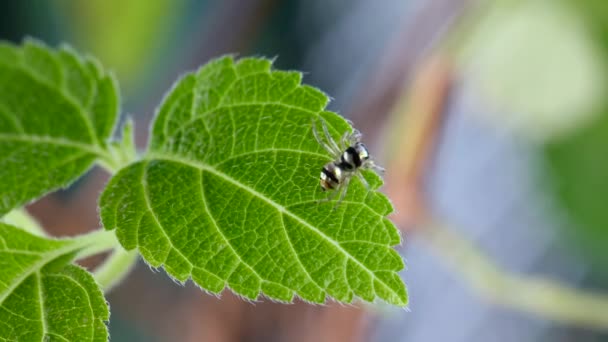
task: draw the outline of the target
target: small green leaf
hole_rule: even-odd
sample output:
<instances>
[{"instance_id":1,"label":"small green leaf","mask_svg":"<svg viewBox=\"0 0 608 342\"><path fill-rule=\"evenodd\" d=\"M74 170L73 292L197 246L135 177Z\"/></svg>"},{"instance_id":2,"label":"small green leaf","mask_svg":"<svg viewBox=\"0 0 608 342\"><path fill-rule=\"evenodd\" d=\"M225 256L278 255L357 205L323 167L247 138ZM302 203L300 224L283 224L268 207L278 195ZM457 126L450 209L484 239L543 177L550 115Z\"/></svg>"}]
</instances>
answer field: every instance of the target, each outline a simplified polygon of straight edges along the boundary
<instances>
[{"instance_id":1,"label":"small green leaf","mask_svg":"<svg viewBox=\"0 0 608 342\"><path fill-rule=\"evenodd\" d=\"M108 333L105 323L109 318L109 311L102 293L90 273L77 266L68 263L81 247L77 240L54 240L37 237L11 225L0 223L0 299L0 340L21 341L59 340L72 341L107 341Z\"/></svg>"},{"instance_id":2,"label":"small green leaf","mask_svg":"<svg viewBox=\"0 0 608 342\"><path fill-rule=\"evenodd\" d=\"M121 137L110 143L108 149L112 156L111 160L112 164L107 164L105 160L100 161L100 165L111 171L113 173L122 166L127 165L137 159L137 154L134 133L134 124L131 118L127 118L121 129Z\"/></svg>"},{"instance_id":3,"label":"small green leaf","mask_svg":"<svg viewBox=\"0 0 608 342\"><path fill-rule=\"evenodd\" d=\"M354 295L370 302L378 297L392 304L407 305L406 288L396 273L403 268L403 261L391 247L401 242L398 231L385 216L393 210L390 201L379 192L369 191L355 178L351 184L347 197L335 211L333 202L317 202L327 196L319 188L319 174L323 165L332 159L313 138L312 121L323 117L335 139L352 129L345 120L334 113L323 111L328 99L323 93L311 87L300 85L302 74L295 72L271 71L271 61L264 59L243 59L236 63L229 56L214 61L181 79L167 96L157 113L147 153L142 160L123 169L110 181L100 200L102 221L107 230L115 229L120 242L128 251L137 247L147 262L154 267L164 266L169 274L181 282L191 278L204 289L218 294L227 285L235 292L249 299L255 299L262 293L273 299L288 302L296 295L308 301L321 303L329 296L343 302L352 302ZM372 172L365 172L366 177L374 189L381 185L381 179Z\"/></svg>"},{"instance_id":4,"label":"small green leaf","mask_svg":"<svg viewBox=\"0 0 608 342\"><path fill-rule=\"evenodd\" d=\"M113 132L118 112L118 96L114 79L104 72L96 61L90 58L81 58L68 47L52 50L37 42L28 40L21 46L0 42L0 215L48 192L68 185L90 168L96 158L108 158L107 141Z\"/></svg>"},{"instance_id":5,"label":"small green leaf","mask_svg":"<svg viewBox=\"0 0 608 342\"><path fill-rule=\"evenodd\" d=\"M608 253L606 253L606 242L608 238L608 214L605 203L605 198L608 191L608 159L604 157L608 148L608 108L596 115L598 117L592 124L565 138L544 146L543 155L545 161L541 176L545 187L554 195L554 203L560 214L567 218L567 224L559 225L562 230L562 242L570 248L578 251L590 268L594 268L594 274L601 274L608 278L608 270L605 266L608 261Z\"/></svg>"}]
</instances>

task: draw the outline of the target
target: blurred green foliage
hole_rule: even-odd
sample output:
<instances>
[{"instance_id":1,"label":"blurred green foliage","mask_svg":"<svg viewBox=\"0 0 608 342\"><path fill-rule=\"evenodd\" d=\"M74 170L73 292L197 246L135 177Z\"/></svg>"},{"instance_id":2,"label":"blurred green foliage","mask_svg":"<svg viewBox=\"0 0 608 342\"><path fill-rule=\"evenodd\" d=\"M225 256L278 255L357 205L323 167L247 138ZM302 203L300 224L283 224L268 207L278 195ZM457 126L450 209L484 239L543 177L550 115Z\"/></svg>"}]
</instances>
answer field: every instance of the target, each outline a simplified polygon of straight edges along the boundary
<instances>
[{"instance_id":1,"label":"blurred green foliage","mask_svg":"<svg viewBox=\"0 0 608 342\"><path fill-rule=\"evenodd\" d=\"M63 24L67 25L69 33L74 37L76 45L98 57L102 63L115 71L121 83L125 89L129 89L137 78L141 78L143 73L161 57L164 56L164 50L170 47L169 42L179 26L178 22L187 4L187 0L157 0L153 1L139 0L124 1L114 0L91 0L87 1L69 0L63 0L55 2L58 12L67 19Z\"/></svg>"},{"instance_id":2,"label":"blurred green foliage","mask_svg":"<svg viewBox=\"0 0 608 342\"><path fill-rule=\"evenodd\" d=\"M608 254L606 248L608 241L608 125L608 111L603 111L594 123L586 126L567 138L547 144L544 149L544 157L546 162L544 171L548 176L550 190L555 196L555 202L564 212L567 222L567 242L579 250L593 262L593 268L603 274L608 264Z\"/></svg>"},{"instance_id":3,"label":"blurred green foliage","mask_svg":"<svg viewBox=\"0 0 608 342\"><path fill-rule=\"evenodd\" d=\"M600 106L596 113L596 119L565 138L546 144L544 151L546 162L546 170L558 204L564 209L570 224L566 237L571 238L568 242L574 244L592 264L594 274L601 275L603 279L608 279L608 251L605 247L608 243L608 97L603 94ZM601 52L603 61L608 60L608 2L604 0L588 0L584 1L564 0L571 9L573 14L581 17L588 29L589 36ZM608 78L608 71L605 67L601 72Z\"/></svg>"},{"instance_id":4,"label":"blurred green foliage","mask_svg":"<svg viewBox=\"0 0 608 342\"><path fill-rule=\"evenodd\" d=\"M590 38L583 20L564 5L554 1L497 1L485 6L472 16L473 23L462 38L458 62L466 71L467 76L477 84L484 97L500 107L502 111L483 111L479 113L500 124L537 141L552 140L568 134L589 123L604 93L606 79L603 70L607 69L594 41Z\"/></svg>"},{"instance_id":5,"label":"blurred green foliage","mask_svg":"<svg viewBox=\"0 0 608 342\"><path fill-rule=\"evenodd\" d=\"M501 126L508 126L516 132L538 142L543 160L539 180L551 195L558 219L564 219L563 240L567 246L578 251L591 265L593 274L608 278L608 254L605 247L608 242L608 110L607 82L608 76L608 0L533 0L501 0L491 2L484 2L467 16L455 39L457 60L479 86L479 90L503 110L488 110L489 119Z\"/></svg>"}]
</instances>

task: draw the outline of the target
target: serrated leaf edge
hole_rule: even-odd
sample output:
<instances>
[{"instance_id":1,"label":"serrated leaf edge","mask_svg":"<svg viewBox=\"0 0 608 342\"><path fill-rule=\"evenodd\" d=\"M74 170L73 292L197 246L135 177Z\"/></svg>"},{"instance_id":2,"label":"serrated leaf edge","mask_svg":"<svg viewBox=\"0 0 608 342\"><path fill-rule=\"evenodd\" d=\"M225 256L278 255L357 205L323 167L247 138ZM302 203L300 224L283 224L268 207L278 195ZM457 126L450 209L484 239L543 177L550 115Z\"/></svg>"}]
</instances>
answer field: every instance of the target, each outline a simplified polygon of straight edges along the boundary
<instances>
[{"instance_id":1,"label":"serrated leaf edge","mask_svg":"<svg viewBox=\"0 0 608 342\"><path fill-rule=\"evenodd\" d=\"M273 207L281 213L289 216L317 234L323 239L330 243L345 255L349 259L353 260L356 264L368 273L374 280L379 282L394 295L400 299L399 293L395 291L371 270L354 257L337 242L328 236L320 230L293 213L283 206L275 202L256 190L240 182L210 166L181 158L155 153L148 155L144 162L154 160L163 160L178 163L201 170L209 172L249 192ZM251 268L233 249L233 248L220 231L220 234L228 244L240 261L249 268ZM162 227L155 214L152 210L148 202L146 202L148 209L155 219L160 228ZM288 240L291 248L293 249L293 244ZM146 201L148 201L146 189ZM304 267L305 272L310 276ZM316 284L316 282L311 278L310 279ZM215 227L219 230L216 223ZM206 207L206 201L203 199ZM161 229L165 235L167 234ZM260 277L261 281L264 278ZM374 281L371 285L374 286ZM323 290L325 288L319 287Z\"/></svg>"}]
</instances>

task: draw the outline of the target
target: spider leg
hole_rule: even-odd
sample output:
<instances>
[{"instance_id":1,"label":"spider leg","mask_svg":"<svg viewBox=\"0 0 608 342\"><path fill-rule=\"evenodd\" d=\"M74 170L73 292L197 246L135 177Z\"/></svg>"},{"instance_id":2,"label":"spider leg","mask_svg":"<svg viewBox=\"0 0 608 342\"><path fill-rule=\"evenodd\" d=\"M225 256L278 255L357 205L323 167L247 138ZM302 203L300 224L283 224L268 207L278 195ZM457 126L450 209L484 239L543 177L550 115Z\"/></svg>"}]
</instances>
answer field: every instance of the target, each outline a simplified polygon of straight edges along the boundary
<instances>
[{"instance_id":1,"label":"spider leg","mask_svg":"<svg viewBox=\"0 0 608 342\"><path fill-rule=\"evenodd\" d=\"M336 158L342 153L336 149L335 149L330 145L323 141L319 135L318 129L317 129L315 120L313 119L312 123L313 129L313 134L318 143L328 152L334 157Z\"/></svg>"},{"instance_id":2,"label":"spider leg","mask_svg":"<svg viewBox=\"0 0 608 342\"><path fill-rule=\"evenodd\" d=\"M341 147L342 147L342 151L345 151L350 146L350 136L348 132L345 132L342 137L340 141Z\"/></svg>"},{"instance_id":3,"label":"spider leg","mask_svg":"<svg viewBox=\"0 0 608 342\"><path fill-rule=\"evenodd\" d=\"M342 186L341 185L336 189L335 189L329 193L330 194L326 197L317 201L317 203L329 202L330 201L342 190Z\"/></svg>"},{"instance_id":4,"label":"spider leg","mask_svg":"<svg viewBox=\"0 0 608 342\"><path fill-rule=\"evenodd\" d=\"M367 181L361 173L362 172L357 172L357 175L360 180L364 186L365 186L368 191L371 190L370 187L369 183Z\"/></svg>"},{"instance_id":5,"label":"spider leg","mask_svg":"<svg viewBox=\"0 0 608 342\"><path fill-rule=\"evenodd\" d=\"M352 130L354 131L350 134L350 138L351 144L354 144L360 141L361 141L362 135L362 134L359 130L355 129Z\"/></svg>"},{"instance_id":6,"label":"spider leg","mask_svg":"<svg viewBox=\"0 0 608 342\"><path fill-rule=\"evenodd\" d=\"M349 133L350 132L345 132L341 140L341 142L344 146L344 150L349 147L355 145L356 143L361 141L362 134L357 130L353 128L353 131Z\"/></svg>"},{"instance_id":7,"label":"spider leg","mask_svg":"<svg viewBox=\"0 0 608 342\"><path fill-rule=\"evenodd\" d=\"M329 143L337 152L337 156L340 156L342 152L334 140L331 136L326 125L324 120L322 119L321 118L321 122L324 133L326 138Z\"/></svg>"},{"instance_id":8,"label":"spider leg","mask_svg":"<svg viewBox=\"0 0 608 342\"><path fill-rule=\"evenodd\" d=\"M342 184L339 193L340 191L340 196L338 200L335 205L334 204L333 210L336 210L340 204L344 199L347 193L348 187L350 181L350 177L348 177L344 179L344 183Z\"/></svg>"},{"instance_id":9,"label":"spider leg","mask_svg":"<svg viewBox=\"0 0 608 342\"><path fill-rule=\"evenodd\" d=\"M365 163L364 168L367 169L371 169L380 175L384 175L385 171L386 170L382 167L378 165L372 160L367 160Z\"/></svg>"}]
</instances>

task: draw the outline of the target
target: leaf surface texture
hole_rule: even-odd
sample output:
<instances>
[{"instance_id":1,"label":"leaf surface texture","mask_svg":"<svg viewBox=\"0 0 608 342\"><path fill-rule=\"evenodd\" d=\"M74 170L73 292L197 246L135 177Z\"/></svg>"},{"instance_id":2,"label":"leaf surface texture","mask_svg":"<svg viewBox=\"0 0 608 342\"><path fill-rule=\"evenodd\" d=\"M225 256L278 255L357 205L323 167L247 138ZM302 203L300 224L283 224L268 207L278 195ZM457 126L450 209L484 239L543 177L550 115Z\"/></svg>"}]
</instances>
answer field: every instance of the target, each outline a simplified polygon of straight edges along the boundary
<instances>
[{"instance_id":1,"label":"leaf surface texture","mask_svg":"<svg viewBox=\"0 0 608 342\"><path fill-rule=\"evenodd\" d=\"M319 174L323 165L333 159L313 138L312 121L323 117L336 141L343 133L353 129L343 118L324 110L328 97L313 87L301 85L301 73L271 70L271 61L264 59L246 58L235 62L230 56L215 60L179 80L163 101L153 123L148 150L142 160L123 169L110 181L100 200L102 220L106 229L116 229L119 240L126 249L138 248L147 262L154 267L163 266L171 276L180 281L191 278L204 289L218 294L227 285L236 293L254 301L261 294L276 300L288 302L296 295L310 302L321 303L329 296L343 302L352 302L355 296L371 302L378 297L389 303L407 305L406 287L396 273L404 267L401 257L391 248L400 242L398 231L386 217L393 209L386 197L375 190L369 191L357 179L353 179L346 198L335 211L333 202L318 202L328 196L319 188ZM381 179L371 171L364 174L374 190L381 185Z\"/></svg>"}]
</instances>

